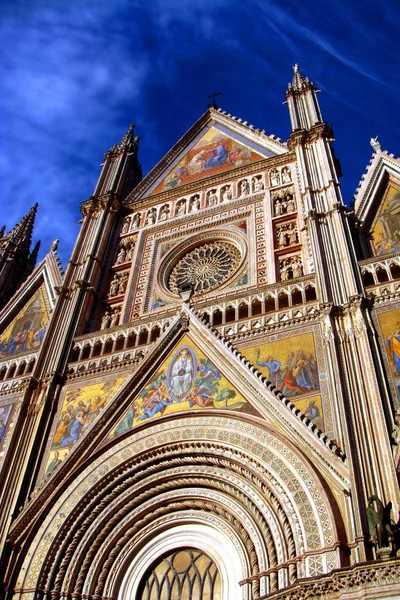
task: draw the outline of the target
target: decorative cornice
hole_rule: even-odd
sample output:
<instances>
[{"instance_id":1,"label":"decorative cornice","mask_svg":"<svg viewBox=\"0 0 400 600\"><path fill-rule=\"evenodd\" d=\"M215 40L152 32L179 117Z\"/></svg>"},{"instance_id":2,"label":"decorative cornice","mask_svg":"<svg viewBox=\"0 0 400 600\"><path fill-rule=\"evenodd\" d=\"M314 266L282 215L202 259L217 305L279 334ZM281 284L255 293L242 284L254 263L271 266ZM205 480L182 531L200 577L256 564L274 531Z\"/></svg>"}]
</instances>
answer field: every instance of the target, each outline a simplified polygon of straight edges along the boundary
<instances>
[{"instance_id":1,"label":"decorative cornice","mask_svg":"<svg viewBox=\"0 0 400 600\"><path fill-rule=\"evenodd\" d=\"M371 600L376 597L375 594L365 596L365 590L383 586L387 587L387 594L394 597L392 593L400 593L400 559L393 559L387 561L358 564L346 569L335 570L328 574L313 578L298 581L293 585L278 592L263 596L260 600L314 600L330 600L334 598L342 598L344 594L348 594L363 590L364 594L357 598L367 598ZM389 588L394 585L394 589Z\"/></svg>"}]
</instances>

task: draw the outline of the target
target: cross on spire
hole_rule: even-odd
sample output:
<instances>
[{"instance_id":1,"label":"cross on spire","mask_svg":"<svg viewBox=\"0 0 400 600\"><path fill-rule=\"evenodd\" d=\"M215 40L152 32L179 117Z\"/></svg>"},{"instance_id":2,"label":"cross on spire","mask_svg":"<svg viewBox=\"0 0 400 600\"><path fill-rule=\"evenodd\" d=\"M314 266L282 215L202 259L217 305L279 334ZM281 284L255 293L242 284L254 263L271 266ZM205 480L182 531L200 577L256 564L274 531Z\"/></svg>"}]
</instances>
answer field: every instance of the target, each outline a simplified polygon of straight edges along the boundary
<instances>
[{"instance_id":1,"label":"cross on spire","mask_svg":"<svg viewBox=\"0 0 400 600\"><path fill-rule=\"evenodd\" d=\"M215 92L215 91L210 95L209 94L208 98L212 98L212 102L209 105L210 107L217 108L215 99L217 95L221 95L221 92Z\"/></svg>"}]
</instances>

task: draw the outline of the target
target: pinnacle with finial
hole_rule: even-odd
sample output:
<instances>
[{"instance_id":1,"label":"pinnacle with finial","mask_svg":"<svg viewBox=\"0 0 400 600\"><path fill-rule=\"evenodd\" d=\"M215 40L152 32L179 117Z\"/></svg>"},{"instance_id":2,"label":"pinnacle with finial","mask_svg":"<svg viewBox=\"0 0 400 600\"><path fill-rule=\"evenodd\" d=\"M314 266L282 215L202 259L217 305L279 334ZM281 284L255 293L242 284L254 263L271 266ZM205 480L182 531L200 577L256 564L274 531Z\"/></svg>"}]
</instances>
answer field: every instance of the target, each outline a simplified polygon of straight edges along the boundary
<instances>
[{"instance_id":1,"label":"pinnacle with finial","mask_svg":"<svg viewBox=\"0 0 400 600\"><path fill-rule=\"evenodd\" d=\"M38 206L38 203L35 203L29 211L14 228L11 235L15 238L17 237L21 239L23 238L30 243L31 238L33 231L34 224Z\"/></svg>"},{"instance_id":2,"label":"pinnacle with finial","mask_svg":"<svg viewBox=\"0 0 400 600\"><path fill-rule=\"evenodd\" d=\"M381 151L381 145L378 140L378 136L375 137L370 139L370 144L376 153L377 152Z\"/></svg>"},{"instance_id":3,"label":"pinnacle with finial","mask_svg":"<svg viewBox=\"0 0 400 600\"><path fill-rule=\"evenodd\" d=\"M56 238L53 242L50 247L50 252L54 252L53 253L57 252L59 243L59 238Z\"/></svg>"}]
</instances>

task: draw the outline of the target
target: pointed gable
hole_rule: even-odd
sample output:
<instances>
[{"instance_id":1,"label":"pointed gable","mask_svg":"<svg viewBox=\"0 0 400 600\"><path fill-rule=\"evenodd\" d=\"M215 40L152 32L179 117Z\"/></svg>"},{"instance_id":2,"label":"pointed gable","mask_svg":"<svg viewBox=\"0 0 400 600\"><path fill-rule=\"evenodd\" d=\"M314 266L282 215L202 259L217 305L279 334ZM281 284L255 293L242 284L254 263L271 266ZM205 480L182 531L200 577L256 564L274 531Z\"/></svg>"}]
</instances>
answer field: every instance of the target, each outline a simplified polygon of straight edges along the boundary
<instances>
[{"instance_id":1,"label":"pointed gable","mask_svg":"<svg viewBox=\"0 0 400 600\"><path fill-rule=\"evenodd\" d=\"M140 393L134 400L126 413L116 426L112 428L104 443L111 440L141 424L147 423L158 417L170 415L177 413L219 409L230 410L261 416L241 394L219 368L199 349L190 336L186 334L181 339L158 370L145 385Z\"/></svg>"},{"instance_id":2,"label":"pointed gable","mask_svg":"<svg viewBox=\"0 0 400 600\"><path fill-rule=\"evenodd\" d=\"M49 313L44 296L45 290L43 284L37 291L31 299L22 309L0 336L0 356L10 357L29 350L38 349L42 342L47 326L49 319Z\"/></svg>"},{"instance_id":3,"label":"pointed gable","mask_svg":"<svg viewBox=\"0 0 400 600\"><path fill-rule=\"evenodd\" d=\"M361 225L361 230L371 241L372 253L377 256L400 251L400 160L389 154L378 147L372 157L366 173L360 183L355 196L355 214Z\"/></svg>"},{"instance_id":4,"label":"pointed gable","mask_svg":"<svg viewBox=\"0 0 400 600\"><path fill-rule=\"evenodd\" d=\"M173 189L195 181L245 165L288 152L288 147L273 135L267 136L265 132L221 110L210 107L136 187L124 202L130 205L134 200L154 194Z\"/></svg>"},{"instance_id":5,"label":"pointed gable","mask_svg":"<svg viewBox=\"0 0 400 600\"><path fill-rule=\"evenodd\" d=\"M243 138L232 133L228 135L220 127L212 126L206 132L202 134L200 138L184 155L155 188L154 193L160 192L193 182L203 178L260 160L267 157L254 149L255 144L248 141L245 146Z\"/></svg>"},{"instance_id":6,"label":"pointed gable","mask_svg":"<svg viewBox=\"0 0 400 600\"><path fill-rule=\"evenodd\" d=\"M0 360L4 361L26 352L31 354L39 351L46 331L50 316L56 301L56 287L62 283L62 270L57 253L51 251L42 261L11 299L0 313Z\"/></svg>"}]
</instances>

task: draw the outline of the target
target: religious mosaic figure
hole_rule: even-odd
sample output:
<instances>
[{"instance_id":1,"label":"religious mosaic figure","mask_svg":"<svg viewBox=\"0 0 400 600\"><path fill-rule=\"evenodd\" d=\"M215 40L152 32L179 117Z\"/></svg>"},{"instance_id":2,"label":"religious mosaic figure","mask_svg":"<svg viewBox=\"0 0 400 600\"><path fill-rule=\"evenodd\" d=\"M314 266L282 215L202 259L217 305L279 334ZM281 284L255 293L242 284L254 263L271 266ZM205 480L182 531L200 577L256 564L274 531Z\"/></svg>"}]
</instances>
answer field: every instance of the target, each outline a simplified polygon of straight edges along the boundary
<instances>
[{"instance_id":1,"label":"religious mosaic figure","mask_svg":"<svg viewBox=\"0 0 400 600\"><path fill-rule=\"evenodd\" d=\"M270 354L266 360L260 360L260 349L256 349L256 364L261 367L266 367L268 370L268 380L287 397L292 397L302 395L309 392L319 390L320 387L317 363L312 353L305 354L304 350L292 351L288 354L286 361L280 361ZM306 409L309 414L305 415L312 419L320 419L316 425L323 431L323 422L319 410L314 401L310 401Z\"/></svg>"},{"instance_id":2,"label":"religious mosaic figure","mask_svg":"<svg viewBox=\"0 0 400 600\"><path fill-rule=\"evenodd\" d=\"M400 322L398 322L396 328L391 335L387 338L386 343L388 350L389 358L391 365L392 370L396 375L400 375Z\"/></svg>"},{"instance_id":3,"label":"religious mosaic figure","mask_svg":"<svg viewBox=\"0 0 400 600\"><path fill-rule=\"evenodd\" d=\"M170 388L173 392L175 396L179 399L186 395L191 386L194 375L194 364L192 356L188 348L182 348L175 360L172 366L170 381Z\"/></svg>"}]
</instances>

